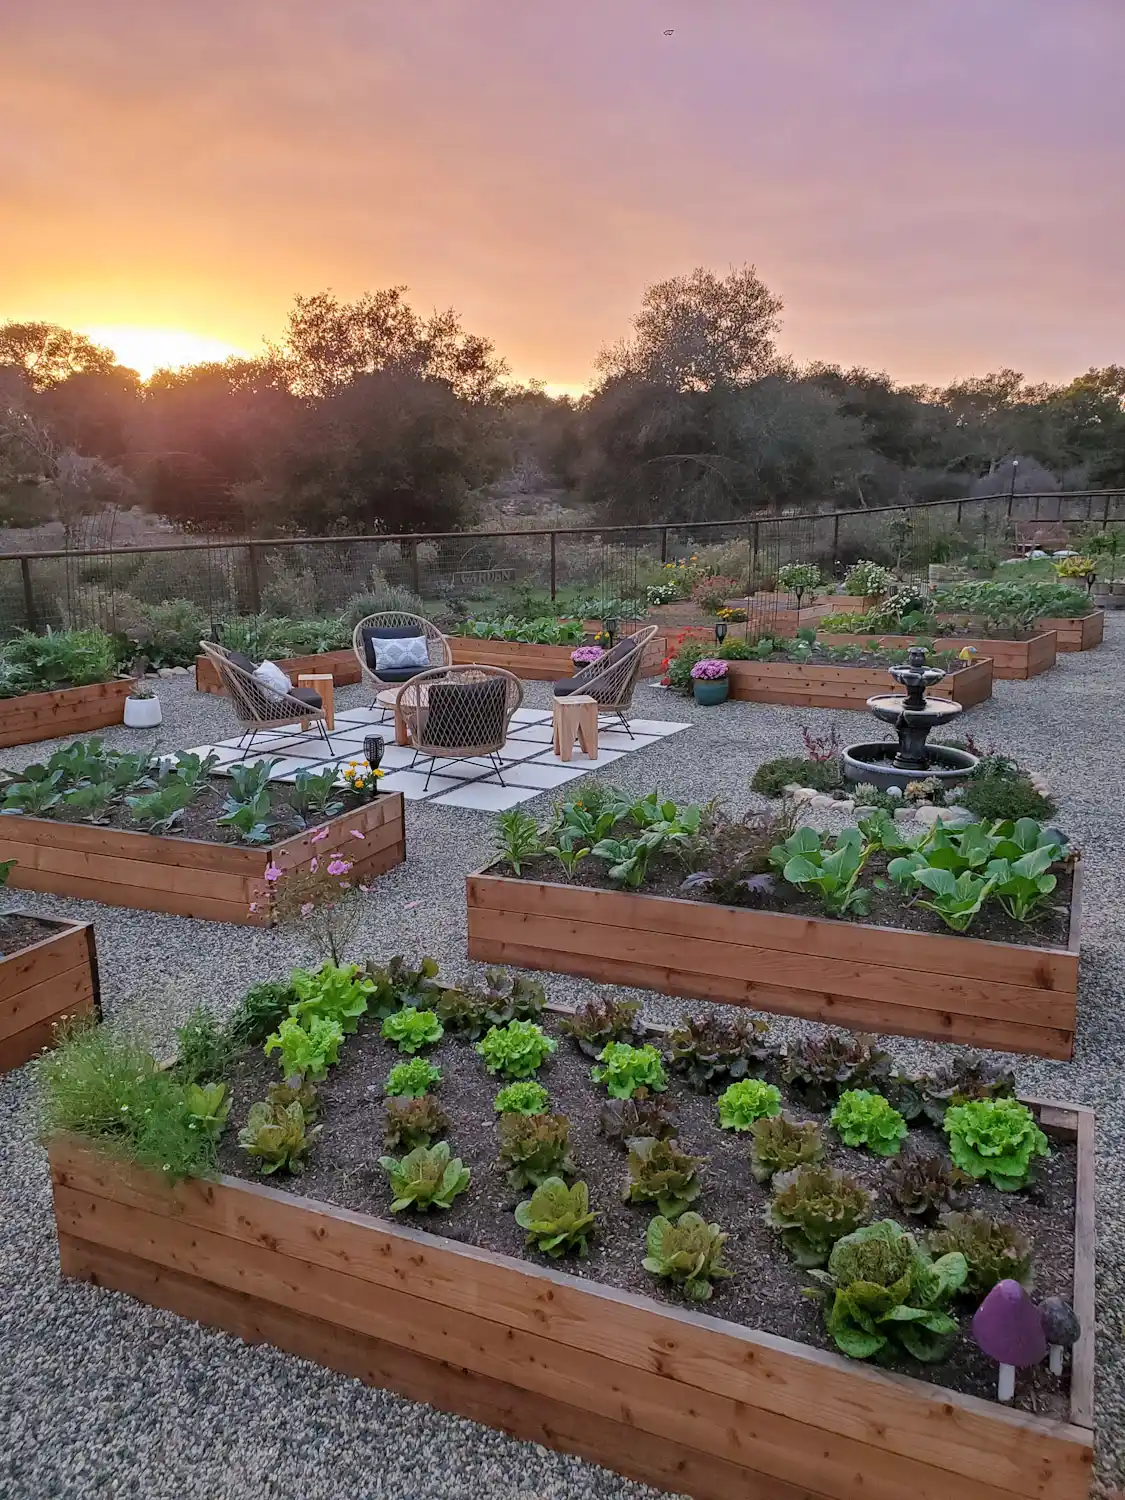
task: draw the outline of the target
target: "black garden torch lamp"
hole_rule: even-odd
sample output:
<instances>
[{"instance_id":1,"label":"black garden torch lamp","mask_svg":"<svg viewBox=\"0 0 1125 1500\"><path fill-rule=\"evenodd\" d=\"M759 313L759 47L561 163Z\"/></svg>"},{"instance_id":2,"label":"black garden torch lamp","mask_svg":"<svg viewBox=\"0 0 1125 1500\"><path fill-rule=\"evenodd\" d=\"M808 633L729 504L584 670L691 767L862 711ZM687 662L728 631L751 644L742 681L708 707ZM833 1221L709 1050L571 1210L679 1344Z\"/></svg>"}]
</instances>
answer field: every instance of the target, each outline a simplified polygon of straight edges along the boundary
<instances>
[{"instance_id":1,"label":"black garden torch lamp","mask_svg":"<svg viewBox=\"0 0 1125 1500\"><path fill-rule=\"evenodd\" d=\"M364 756L368 765L373 773L378 772L384 753L386 745L385 737L378 735L365 737L363 742ZM378 792L379 777L375 774L372 779L374 792Z\"/></svg>"},{"instance_id":2,"label":"black garden torch lamp","mask_svg":"<svg viewBox=\"0 0 1125 1500\"><path fill-rule=\"evenodd\" d=\"M727 636L728 630L727 622L723 621L717 621L714 627L714 633L717 644L721 645Z\"/></svg>"},{"instance_id":3,"label":"black garden torch lamp","mask_svg":"<svg viewBox=\"0 0 1125 1500\"><path fill-rule=\"evenodd\" d=\"M603 619L603 624L609 647L612 648L616 634L619 628L619 620L615 617L607 617Z\"/></svg>"}]
</instances>

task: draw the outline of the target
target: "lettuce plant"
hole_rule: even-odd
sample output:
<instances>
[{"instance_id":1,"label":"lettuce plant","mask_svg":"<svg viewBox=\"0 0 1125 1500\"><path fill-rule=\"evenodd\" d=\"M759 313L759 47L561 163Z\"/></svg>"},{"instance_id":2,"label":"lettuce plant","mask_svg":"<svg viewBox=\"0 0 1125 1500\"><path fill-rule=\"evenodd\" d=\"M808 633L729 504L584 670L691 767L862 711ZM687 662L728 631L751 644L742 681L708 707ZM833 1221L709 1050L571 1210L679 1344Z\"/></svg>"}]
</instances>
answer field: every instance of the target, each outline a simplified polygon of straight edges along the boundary
<instances>
[{"instance_id":1,"label":"lettuce plant","mask_svg":"<svg viewBox=\"0 0 1125 1500\"><path fill-rule=\"evenodd\" d=\"M302 1022L313 1016L328 1018L338 1023L345 1035L357 1031L359 1019L366 1013L373 984L356 966L326 963L317 971L298 969L292 971L290 982L297 999L290 1012Z\"/></svg>"},{"instance_id":2,"label":"lettuce plant","mask_svg":"<svg viewBox=\"0 0 1125 1500\"><path fill-rule=\"evenodd\" d=\"M322 1127L318 1125L308 1128L300 1102L287 1105L260 1101L251 1106L246 1125L239 1134L239 1144L257 1161L259 1170L267 1176L283 1169L294 1175L303 1173L309 1151Z\"/></svg>"},{"instance_id":3,"label":"lettuce plant","mask_svg":"<svg viewBox=\"0 0 1125 1500\"><path fill-rule=\"evenodd\" d=\"M846 1091L840 1098L830 1117L830 1122L845 1144L854 1147L865 1146L876 1155L885 1156L897 1155L907 1134L907 1126L902 1116L883 1095L861 1089Z\"/></svg>"},{"instance_id":4,"label":"lettuce plant","mask_svg":"<svg viewBox=\"0 0 1125 1500\"><path fill-rule=\"evenodd\" d=\"M421 1011L409 1005L383 1021L381 1031L383 1038L396 1044L401 1052L413 1054L440 1041L444 1034L443 1026L433 1011Z\"/></svg>"},{"instance_id":5,"label":"lettuce plant","mask_svg":"<svg viewBox=\"0 0 1125 1500\"><path fill-rule=\"evenodd\" d=\"M384 1092L389 1096L419 1098L427 1094L442 1079L441 1069L422 1057L415 1057L409 1062L399 1064L392 1068L384 1086Z\"/></svg>"},{"instance_id":6,"label":"lettuce plant","mask_svg":"<svg viewBox=\"0 0 1125 1500\"><path fill-rule=\"evenodd\" d=\"M429 1094L419 1097L389 1098L385 1105L386 1119L384 1134L384 1145L388 1151L402 1149L408 1152L419 1146L428 1146L445 1134L449 1122L440 1105Z\"/></svg>"},{"instance_id":7,"label":"lettuce plant","mask_svg":"<svg viewBox=\"0 0 1125 1500\"><path fill-rule=\"evenodd\" d=\"M654 1094L642 1086L631 1098L612 1098L603 1105L599 1117L599 1130L610 1144L626 1146L635 1138L649 1136L665 1140L675 1136L678 1128L676 1101L666 1096Z\"/></svg>"},{"instance_id":8,"label":"lettuce plant","mask_svg":"<svg viewBox=\"0 0 1125 1500\"><path fill-rule=\"evenodd\" d=\"M307 1028L296 1017L290 1016L282 1021L277 1032L268 1038L264 1050L267 1055L279 1050L283 1077L287 1079L298 1077L321 1081L326 1077L328 1067L336 1063L344 1033L338 1021L315 1015L310 1018Z\"/></svg>"},{"instance_id":9,"label":"lettuce plant","mask_svg":"<svg viewBox=\"0 0 1125 1500\"><path fill-rule=\"evenodd\" d=\"M707 1015L691 1018L674 1028L668 1038L669 1059L673 1070L683 1075L691 1087L702 1090L742 1079L761 1070L772 1058L773 1052L764 1039L769 1027L766 1022L742 1016Z\"/></svg>"},{"instance_id":10,"label":"lettuce plant","mask_svg":"<svg viewBox=\"0 0 1125 1500\"><path fill-rule=\"evenodd\" d=\"M533 1080L525 1080L508 1085L498 1091L494 1101L494 1109L500 1114L517 1114L525 1116L541 1115L546 1112L549 1100L548 1092L544 1086Z\"/></svg>"},{"instance_id":11,"label":"lettuce plant","mask_svg":"<svg viewBox=\"0 0 1125 1500\"><path fill-rule=\"evenodd\" d=\"M943 1123L955 1164L972 1178L989 1180L992 1186L1002 1191L1015 1191L1027 1185L1033 1176L1033 1158L1049 1156L1047 1139L1027 1107L1014 1098L969 1100L946 1111Z\"/></svg>"},{"instance_id":12,"label":"lettuce plant","mask_svg":"<svg viewBox=\"0 0 1125 1500\"><path fill-rule=\"evenodd\" d=\"M927 1234L927 1244L932 1253L939 1256L956 1251L964 1256L967 1266L967 1277L960 1289L963 1295L982 1299L1000 1280L1015 1280L1029 1291L1033 1281L1032 1271L1033 1253L1032 1244L1015 1225L975 1210L943 1213L938 1227Z\"/></svg>"},{"instance_id":13,"label":"lettuce plant","mask_svg":"<svg viewBox=\"0 0 1125 1500\"><path fill-rule=\"evenodd\" d=\"M639 1002L618 1000L607 997L596 997L577 1008L573 1016L562 1021L560 1029L573 1040L581 1051L595 1059L610 1041L634 1042L643 1040L645 1028L638 1019L640 1008Z\"/></svg>"},{"instance_id":14,"label":"lettuce plant","mask_svg":"<svg viewBox=\"0 0 1125 1500\"><path fill-rule=\"evenodd\" d=\"M500 1144L499 1163L508 1170L508 1184L515 1189L540 1186L549 1178L573 1175L577 1169L569 1153L569 1122L563 1114L540 1114L528 1115L510 1113L501 1115L499 1122Z\"/></svg>"},{"instance_id":15,"label":"lettuce plant","mask_svg":"<svg viewBox=\"0 0 1125 1500\"><path fill-rule=\"evenodd\" d=\"M442 1141L430 1147L418 1146L400 1160L390 1156L380 1157L380 1163L387 1175L393 1195L390 1211L399 1213L411 1208L424 1213L432 1208L449 1209L456 1197L466 1190L471 1180L471 1173L459 1158L451 1158L449 1143Z\"/></svg>"},{"instance_id":16,"label":"lettuce plant","mask_svg":"<svg viewBox=\"0 0 1125 1500\"><path fill-rule=\"evenodd\" d=\"M953 1167L938 1153L929 1153L923 1155L905 1156L890 1169L887 1180L890 1196L903 1213L926 1222L933 1222L943 1209L960 1206L959 1189L969 1181L959 1168Z\"/></svg>"},{"instance_id":17,"label":"lettuce plant","mask_svg":"<svg viewBox=\"0 0 1125 1500\"><path fill-rule=\"evenodd\" d=\"M718 1099L718 1111L721 1128L747 1132L756 1120L764 1116L780 1115L781 1109L781 1094L777 1086L755 1079L747 1079L730 1085Z\"/></svg>"},{"instance_id":18,"label":"lettuce plant","mask_svg":"<svg viewBox=\"0 0 1125 1500\"><path fill-rule=\"evenodd\" d=\"M191 1083L185 1087L185 1097L190 1121L194 1127L203 1131L214 1141L218 1141L225 1127L232 1103L226 1083L206 1084Z\"/></svg>"},{"instance_id":19,"label":"lettuce plant","mask_svg":"<svg viewBox=\"0 0 1125 1500\"><path fill-rule=\"evenodd\" d=\"M411 968L402 956L394 956L384 967L368 963L362 976L370 985L369 1009L381 1020L404 1005L413 1004L422 1009L436 1009L436 1003L443 988L437 981L439 966L437 960L424 956L417 968Z\"/></svg>"},{"instance_id":20,"label":"lettuce plant","mask_svg":"<svg viewBox=\"0 0 1125 1500\"><path fill-rule=\"evenodd\" d=\"M972 1099L1015 1097L1015 1076L1012 1070L988 1063L975 1054L957 1054L951 1063L932 1075L923 1075L915 1081L920 1094L924 1113L933 1124L940 1126L950 1105L960 1104Z\"/></svg>"},{"instance_id":21,"label":"lettuce plant","mask_svg":"<svg viewBox=\"0 0 1125 1500\"><path fill-rule=\"evenodd\" d=\"M799 1167L815 1165L823 1159L825 1149L820 1126L814 1121L798 1123L786 1114L759 1117L750 1127L752 1137L751 1156L751 1169L756 1181L766 1182L779 1173L789 1172Z\"/></svg>"},{"instance_id":22,"label":"lettuce plant","mask_svg":"<svg viewBox=\"0 0 1125 1500\"><path fill-rule=\"evenodd\" d=\"M665 1071L659 1053L650 1043L637 1048L628 1043L610 1042L601 1052L598 1062L591 1070L591 1076L595 1082L604 1083L611 1098L630 1099L641 1087L657 1092L663 1092L667 1086Z\"/></svg>"},{"instance_id":23,"label":"lettuce plant","mask_svg":"<svg viewBox=\"0 0 1125 1500\"><path fill-rule=\"evenodd\" d=\"M516 1020L534 1020L541 1014L546 1002L546 992L541 982L522 975L512 976L502 969L491 969L486 972L484 989L480 990L459 988L444 991L433 1007L445 1027L472 1040L478 1039L489 1027L503 1027Z\"/></svg>"},{"instance_id":24,"label":"lettuce plant","mask_svg":"<svg viewBox=\"0 0 1125 1500\"><path fill-rule=\"evenodd\" d=\"M527 1232L527 1244L555 1259L572 1252L584 1257L587 1253L589 1238L595 1227L597 1215L589 1210L589 1192L585 1182L580 1181L569 1187L560 1177L551 1177L537 1187L530 1198L516 1206L515 1217L517 1224Z\"/></svg>"},{"instance_id":25,"label":"lettuce plant","mask_svg":"<svg viewBox=\"0 0 1125 1500\"><path fill-rule=\"evenodd\" d=\"M892 1220L885 1220L859 1229L838 1240L829 1256L827 1274L819 1273L832 1290L826 1318L827 1330L843 1353L857 1359L871 1359L897 1340L913 1358L932 1363L946 1356L958 1328L945 1309L967 1277L965 1256L955 1251L932 1261L911 1235Z\"/></svg>"},{"instance_id":26,"label":"lettuce plant","mask_svg":"<svg viewBox=\"0 0 1125 1500\"><path fill-rule=\"evenodd\" d=\"M641 1137L629 1141L628 1171L629 1181L624 1193L625 1201L631 1203L656 1203L658 1213L669 1219L676 1219L699 1197L702 1187L699 1169L703 1159L684 1154L675 1140Z\"/></svg>"},{"instance_id":27,"label":"lettuce plant","mask_svg":"<svg viewBox=\"0 0 1125 1500\"><path fill-rule=\"evenodd\" d=\"M441 992L440 996L433 1004L433 1010L446 1031L460 1035L471 1041L478 1040L493 1022L489 1019L487 1002L484 997L469 990L449 989Z\"/></svg>"},{"instance_id":28,"label":"lettuce plant","mask_svg":"<svg viewBox=\"0 0 1125 1500\"><path fill-rule=\"evenodd\" d=\"M780 1232L784 1244L799 1265L809 1267L823 1265L836 1241L864 1224L870 1216L870 1195L857 1181L830 1168L808 1165L775 1175L772 1184L773 1195L766 1211L766 1221Z\"/></svg>"},{"instance_id":29,"label":"lettuce plant","mask_svg":"<svg viewBox=\"0 0 1125 1500\"><path fill-rule=\"evenodd\" d=\"M651 1220L646 1233L644 1269L681 1287L690 1300L707 1301L712 1295L714 1281L731 1275L723 1260L723 1248L728 1237L717 1224L710 1224L697 1212L684 1212L675 1222L659 1214Z\"/></svg>"},{"instance_id":30,"label":"lettuce plant","mask_svg":"<svg viewBox=\"0 0 1125 1500\"><path fill-rule=\"evenodd\" d=\"M891 1057L865 1036L842 1036L834 1033L821 1038L803 1038L790 1045L782 1065L781 1080L800 1101L812 1110L825 1110L846 1090L856 1088L872 1088L882 1092L885 1084L894 1074Z\"/></svg>"},{"instance_id":31,"label":"lettuce plant","mask_svg":"<svg viewBox=\"0 0 1125 1500\"><path fill-rule=\"evenodd\" d=\"M503 1027L493 1026L475 1049L482 1057L489 1072L514 1079L527 1078L534 1074L557 1048L557 1043L546 1035L534 1022L516 1020Z\"/></svg>"},{"instance_id":32,"label":"lettuce plant","mask_svg":"<svg viewBox=\"0 0 1125 1500\"><path fill-rule=\"evenodd\" d=\"M316 1084L309 1079L294 1077L272 1085L267 1091L267 1098L270 1103L286 1108L295 1102L300 1105L307 1124L314 1122L320 1110L319 1090Z\"/></svg>"}]
</instances>

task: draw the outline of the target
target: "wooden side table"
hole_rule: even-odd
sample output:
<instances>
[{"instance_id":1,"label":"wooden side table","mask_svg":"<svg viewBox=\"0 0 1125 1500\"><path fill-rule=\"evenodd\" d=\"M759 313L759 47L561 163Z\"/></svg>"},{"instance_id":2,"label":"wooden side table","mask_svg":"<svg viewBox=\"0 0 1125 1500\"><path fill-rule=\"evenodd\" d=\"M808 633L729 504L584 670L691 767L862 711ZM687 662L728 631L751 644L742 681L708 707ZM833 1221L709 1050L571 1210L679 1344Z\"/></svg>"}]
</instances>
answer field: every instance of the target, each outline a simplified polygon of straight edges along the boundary
<instances>
[{"instance_id":1,"label":"wooden side table","mask_svg":"<svg viewBox=\"0 0 1125 1500\"><path fill-rule=\"evenodd\" d=\"M311 688L320 695L325 717L325 726L329 732L334 730L334 679L331 673L325 674L299 674L298 685ZM310 721L302 718L301 725L302 731L308 731Z\"/></svg>"},{"instance_id":2,"label":"wooden side table","mask_svg":"<svg viewBox=\"0 0 1125 1500\"><path fill-rule=\"evenodd\" d=\"M595 761L598 756L598 718L599 706L597 700L581 693L553 699L553 752L565 761L571 760L576 739L587 757Z\"/></svg>"},{"instance_id":3,"label":"wooden side table","mask_svg":"<svg viewBox=\"0 0 1125 1500\"><path fill-rule=\"evenodd\" d=\"M409 735L404 715L400 711L398 700L402 688L392 688L381 691L376 697L376 702L385 714L389 712L393 715L395 730L395 744L401 746L408 746L410 742Z\"/></svg>"}]
</instances>

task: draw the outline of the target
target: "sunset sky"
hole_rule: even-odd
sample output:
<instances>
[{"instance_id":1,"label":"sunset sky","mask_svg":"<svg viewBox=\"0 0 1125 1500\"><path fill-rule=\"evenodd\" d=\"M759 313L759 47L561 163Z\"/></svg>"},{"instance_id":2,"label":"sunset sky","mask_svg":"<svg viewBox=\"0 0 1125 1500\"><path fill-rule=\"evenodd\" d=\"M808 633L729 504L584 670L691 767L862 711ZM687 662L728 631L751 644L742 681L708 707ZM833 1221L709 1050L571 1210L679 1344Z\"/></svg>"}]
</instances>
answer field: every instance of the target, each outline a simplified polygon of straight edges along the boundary
<instances>
[{"instance_id":1,"label":"sunset sky","mask_svg":"<svg viewBox=\"0 0 1125 1500\"><path fill-rule=\"evenodd\" d=\"M1058 379L1125 356L1125 118L1120 107L1125 0L394 0L5 0L0 9L0 319L37 317L92 331L137 364L250 350L280 331L292 294L330 288L342 297L401 282L420 311L453 304L469 328L490 335L520 376L581 388L600 345L624 333L646 283L703 264L719 270L750 260L786 304L781 345L794 355L886 368L900 379L937 381L1012 364L1034 379Z\"/></svg>"}]
</instances>

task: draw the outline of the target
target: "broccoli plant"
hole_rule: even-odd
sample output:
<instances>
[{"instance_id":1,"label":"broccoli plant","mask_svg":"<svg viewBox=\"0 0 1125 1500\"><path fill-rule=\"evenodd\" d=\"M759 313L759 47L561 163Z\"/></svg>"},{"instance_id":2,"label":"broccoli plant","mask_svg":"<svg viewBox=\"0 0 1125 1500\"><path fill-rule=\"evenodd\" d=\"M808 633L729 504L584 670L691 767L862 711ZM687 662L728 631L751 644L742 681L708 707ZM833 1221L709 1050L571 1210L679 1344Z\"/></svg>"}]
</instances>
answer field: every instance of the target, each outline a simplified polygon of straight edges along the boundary
<instances>
[{"instance_id":1,"label":"broccoli plant","mask_svg":"<svg viewBox=\"0 0 1125 1500\"><path fill-rule=\"evenodd\" d=\"M730 1085L718 1100L719 1121L722 1128L737 1131L749 1131L756 1120L762 1117L779 1115L781 1111L781 1094L777 1086L755 1079L746 1079Z\"/></svg>"},{"instance_id":2,"label":"broccoli plant","mask_svg":"<svg viewBox=\"0 0 1125 1500\"><path fill-rule=\"evenodd\" d=\"M507 1168L509 1185L517 1190L542 1185L547 1179L573 1175L577 1169L569 1153L569 1122L563 1114L528 1114L508 1113L501 1115L499 1122L500 1142L499 1159L501 1166Z\"/></svg>"},{"instance_id":3,"label":"broccoli plant","mask_svg":"<svg viewBox=\"0 0 1125 1500\"><path fill-rule=\"evenodd\" d=\"M493 1026L475 1049L484 1060L489 1072L514 1079L527 1078L534 1074L557 1048L557 1043L546 1035L538 1025L530 1021L513 1021L503 1027Z\"/></svg>"},{"instance_id":4,"label":"broccoli plant","mask_svg":"<svg viewBox=\"0 0 1125 1500\"><path fill-rule=\"evenodd\" d=\"M677 1106L674 1099L652 1093L642 1086L631 1098L612 1098L603 1105L599 1117L599 1129L609 1144L626 1146L635 1138L650 1136L660 1139L669 1139L677 1134Z\"/></svg>"},{"instance_id":5,"label":"broccoli plant","mask_svg":"<svg viewBox=\"0 0 1125 1500\"><path fill-rule=\"evenodd\" d=\"M408 1152L419 1146L428 1146L445 1134L449 1122L440 1105L429 1094L420 1097L388 1098L385 1106L386 1118L384 1133L384 1144L387 1151L404 1150Z\"/></svg>"},{"instance_id":6,"label":"broccoli plant","mask_svg":"<svg viewBox=\"0 0 1125 1500\"><path fill-rule=\"evenodd\" d=\"M756 1180L765 1183L779 1173L789 1172L801 1166L814 1165L823 1160L825 1149L820 1126L814 1121L798 1123L786 1114L759 1117L750 1127L752 1137L751 1154L751 1170Z\"/></svg>"},{"instance_id":7,"label":"broccoli plant","mask_svg":"<svg viewBox=\"0 0 1125 1500\"><path fill-rule=\"evenodd\" d=\"M830 1117L830 1122L845 1144L854 1147L865 1146L876 1155L885 1156L897 1155L907 1134L907 1125L902 1116L883 1095L860 1089L846 1091L839 1099Z\"/></svg>"},{"instance_id":8,"label":"broccoli plant","mask_svg":"<svg viewBox=\"0 0 1125 1500\"><path fill-rule=\"evenodd\" d=\"M329 1065L336 1064L344 1033L338 1021L315 1015L310 1018L307 1028L296 1017L290 1016L282 1021L277 1032L268 1038L264 1050L267 1055L279 1050L283 1078L309 1078L315 1082L325 1079Z\"/></svg>"},{"instance_id":9,"label":"broccoli plant","mask_svg":"<svg viewBox=\"0 0 1125 1500\"><path fill-rule=\"evenodd\" d=\"M773 1195L766 1211L766 1222L780 1231L783 1242L799 1265L809 1267L823 1265L834 1243L860 1226L870 1217L871 1195L856 1181L828 1167L803 1166L796 1169L775 1175L772 1184Z\"/></svg>"},{"instance_id":10,"label":"broccoli plant","mask_svg":"<svg viewBox=\"0 0 1125 1500\"><path fill-rule=\"evenodd\" d=\"M380 1163L387 1175L393 1196L390 1207L392 1212L399 1213L411 1208L424 1214L432 1208L449 1209L455 1199L469 1187L471 1173L459 1158L451 1158L449 1143L442 1141L430 1147L418 1146L401 1159L385 1156L380 1158Z\"/></svg>"},{"instance_id":11,"label":"broccoli plant","mask_svg":"<svg viewBox=\"0 0 1125 1500\"><path fill-rule=\"evenodd\" d=\"M541 1115L546 1112L549 1100L547 1088L533 1080L525 1080L508 1085L498 1091L494 1101L494 1111L503 1114L517 1114L525 1116Z\"/></svg>"},{"instance_id":12,"label":"broccoli plant","mask_svg":"<svg viewBox=\"0 0 1125 1500\"><path fill-rule=\"evenodd\" d=\"M303 1173L309 1151L322 1126L308 1127L303 1109L298 1101L287 1105L270 1102L260 1101L251 1106L246 1125L239 1133L239 1144L257 1161L259 1171L268 1175L284 1169L295 1176Z\"/></svg>"},{"instance_id":13,"label":"broccoli plant","mask_svg":"<svg viewBox=\"0 0 1125 1500\"><path fill-rule=\"evenodd\" d=\"M419 1010L412 1006L408 1006L383 1020L381 1031L383 1038L395 1043L401 1052L413 1054L440 1041L444 1034L443 1026L434 1012Z\"/></svg>"},{"instance_id":14,"label":"broccoli plant","mask_svg":"<svg viewBox=\"0 0 1125 1500\"><path fill-rule=\"evenodd\" d=\"M580 1181L569 1187L560 1177L551 1177L536 1188L530 1199L520 1203L515 1210L516 1223L527 1232L527 1244L555 1259L572 1252L584 1257L588 1251L588 1240L595 1227L597 1215L589 1210L589 1192L585 1182Z\"/></svg>"},{"instance_id":15,"label":"broccoli plant","mask_svg":"<svg viewBox=\"0 0 1125 1500\"><path fill-rule=\"evenodd\" d=\"M662 1061L655 1047L649 1044L637 1048L627 1043L610 1042L601 1052L598 1062L591 1070L591 1076L595 1082L604 1083L611 1098L630 1099L641 1087L660 1093L668 1086Z\"/></svg>"},{"instance_id":16,"label":"broccoli plant","mask_svg":"<svg viewBox=\"0 0 1125 1500\"><path fill-rule=\"evenodd\" d=\"M1015 1225L975 1210L947 1213L942 1214L939 1227L929 1232L926 1243L936 1257L957 1251L963 1255L967 1266L967 1276L959 1290L967 1297L982 1298L1002 1280L1015 1280L1028 1291L1032 1284L1033 1249L1030 1242Z\"/></svg>"},{"instance_id":17,"label":"broccoli plant","mask_svg":"<svg viewBox=\"0 0 1125 1500\"><path fill-rule=\"evenodd\" d=\"M1017 1191L1032 1180L1035 1158L1050 1156L1047 1140L1028 1107L1013 1098L973 1100L950 1107L944 1115L943 1128L949 1139L950 1149L955 1165L974 1179L988 1179L992 1186L1002 1191Z\"/></svg>"},{"instance_id":18,"label":"broccoli plant","mask_svg":"<svg viewBox=\"0 0 1125 1500\"><path fill-rule=\"evenodd\" d=\"M655 1203L660 1214L669 1219L677 1219L699 1196L703 1188L699 1170L703 1159L685 1154L674 1140L640 1136L629 1142L628 1169L629 1181L624 1194L625 1201L631 1203Z\"/></svg>"},{"instance_id":19,"label":"broccoli plant","mask_svg":"<svg viewBox=\"0 0 1125 1500\"><path fill-rule=\"evenodd\" d=\"M384 1093L389 1096L420 1098L441 1081L441 1068L421 1057L414 1057L409 1062L399 1064L392 1068L384 1086Z\"/></svg>"},{"instance_id":20,"label":"broccoli plant","mask_svg":"<svg viewBox=\"0 0 1125 1500\"><path fill-rule=\"evenodd\" d=\"M698 1301L709 1300L713 1292L712 1282L731 1275L723 1260L723 1248L728 1237L717 1224L710 1224L697 1212L685 1212L675 1222L659 1214L651 1220L646 1233L646 1254L642 1263L646 1270L679 1286L690 1299Z\"/></svg>"}]
</instances>

